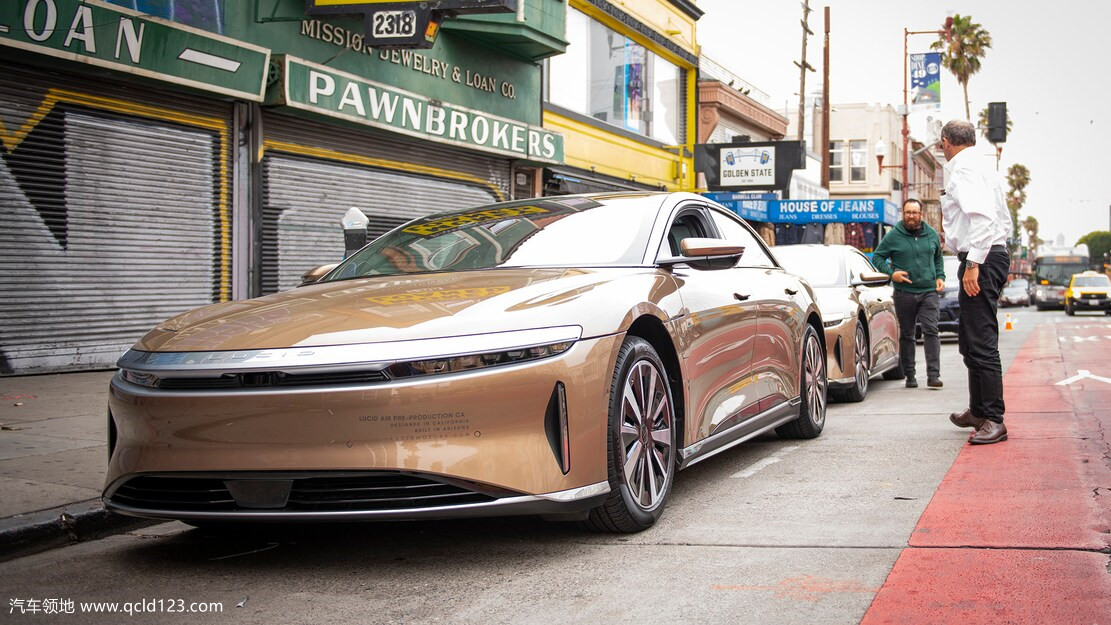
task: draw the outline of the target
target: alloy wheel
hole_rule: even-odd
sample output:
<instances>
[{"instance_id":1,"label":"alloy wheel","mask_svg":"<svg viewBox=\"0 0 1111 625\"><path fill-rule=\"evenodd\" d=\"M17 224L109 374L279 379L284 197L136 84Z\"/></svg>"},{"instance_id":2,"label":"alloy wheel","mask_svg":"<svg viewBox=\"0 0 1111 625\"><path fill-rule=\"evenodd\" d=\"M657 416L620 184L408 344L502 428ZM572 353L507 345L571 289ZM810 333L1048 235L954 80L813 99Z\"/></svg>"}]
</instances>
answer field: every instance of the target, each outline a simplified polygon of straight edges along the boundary
<instances>
[{"instance_id":1,"label":"alloy wheel","mask_svg":"<svg viewBox=\"0 0 1111 625\"><path fill-rule=\"evenodd\" d=\"M674 469L672 434L673 412L663 377L655 365L647 360L640 360L632 366L624 382L620 431L624 460L622 470L630 493L637 506L646 511L654 509L661 501L667 491Z\"/></svg>"},{"instance_id":2,"label":"alloy wheel","mask_svg":"<svg viewBox=\"0 0 1111 625\"><path fill-rule=\"evenodd\" d=\"M866 392L869 384L869 373L868 371L869 359L867 340L862 326L858 324L856 329L855 342L855 376L857 388L862 395Z\"/></svg>"},{"instance_id":3,"label":"alloy wheel","mask_svg":"<svg viewBox=\"0 0 1111 625\"><path fill-rule=\"evenodd\" d=\"M804 354L805 398L810 419L816 425L820 425L824 422L826 405L826 386L827 382L825 368L825 360L816 336L812 335L808 338Z\"/></svg>"}]
</instances>

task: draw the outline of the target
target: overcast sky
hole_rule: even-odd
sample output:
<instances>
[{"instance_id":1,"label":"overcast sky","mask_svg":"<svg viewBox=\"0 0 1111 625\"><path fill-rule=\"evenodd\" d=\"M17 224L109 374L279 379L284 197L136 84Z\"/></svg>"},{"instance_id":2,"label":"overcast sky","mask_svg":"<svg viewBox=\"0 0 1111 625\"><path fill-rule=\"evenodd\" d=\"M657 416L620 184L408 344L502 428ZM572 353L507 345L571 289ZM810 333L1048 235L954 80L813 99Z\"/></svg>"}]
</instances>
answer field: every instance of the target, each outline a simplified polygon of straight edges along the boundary
<instances>
[{"instance_id":1,"label":"overcast sky","mask_svg":"<svg viewBox=\"0 0 1111 625\"><path fill-rule=\"evenodd\" d=\"M1055 3L1018 3L1007 0L946 0L919 2L886 0L811 0L810 28L814 33L808 44L808 61L819 70L808 74L806 92L820 91L823 36L823 8L831 6L831 102L902 104L902 76L903 28L913 31L939 28L948 14L969 15L991 33L993 43L979 73L970 78L969 93L973 118L991 101L1006 101L1013 127L1002 153L1001 170L1016 162L1026 165L1032 176L1021 218L1032 215L1039 221L1041 238L1052 242L1060 233L1068 246L1090 230L1111 230L1111 160L1104 151L1111 148L1111 82L1106 60L1106 28L1111 19L1111 3L1107 0L1060 0ZM773 108L798 107L799 72L793 63L801 54L801 3L788 0L697 0L705 14L698 23L698 38L704 53L770 95ZM942 119L964 118L963 93L955 78L942 69ZM909 37L910 53L927 51L932 38L926 34ZM991 150L991 146L980 137L976 149Z\"/></svg>"}]
</instances>

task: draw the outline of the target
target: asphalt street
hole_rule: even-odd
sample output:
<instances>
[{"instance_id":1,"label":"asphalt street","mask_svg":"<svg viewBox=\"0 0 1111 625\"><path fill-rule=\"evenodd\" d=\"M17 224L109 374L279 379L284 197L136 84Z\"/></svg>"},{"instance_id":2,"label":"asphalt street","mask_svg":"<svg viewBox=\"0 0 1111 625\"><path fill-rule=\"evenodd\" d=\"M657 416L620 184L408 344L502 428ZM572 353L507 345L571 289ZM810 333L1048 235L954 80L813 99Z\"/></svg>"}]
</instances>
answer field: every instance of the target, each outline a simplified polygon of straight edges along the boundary
<instances>
[{"instance_id":1,"label":"asphalt street","mask_svg":"<svg viewBox=\"0 0 1111 625\"><path fill-rule=\"evenodd\" d=\"M966 406L966 381L954 338L942 339L942 389L904 389L902 382L874 381L865 403L831 404L824 435L811 441L783 441L768 435L680 472L664 519L651 530L632 536L594 535L573 526L531 518L297 527L257 526L237 533L215 532L169 523L5 562L0 582L9 600L74 600L75 614L4 614L11 623L119 622L122 617L81 613L80 603L164 601L149 608L218 602L221 612L193 613L146 611L137 622L188 623L364 622L369 623L700 623L859 624L883 586L971 432L950 425L946 414ZM1097 340L1111 342L1111 324L1103 315L1066 318L1063 313L1013 309L1013 330L1001 332L1001 351L1006 371L1037 324L1087 324L1107 327Z\"/></svg>"}]
</instances>

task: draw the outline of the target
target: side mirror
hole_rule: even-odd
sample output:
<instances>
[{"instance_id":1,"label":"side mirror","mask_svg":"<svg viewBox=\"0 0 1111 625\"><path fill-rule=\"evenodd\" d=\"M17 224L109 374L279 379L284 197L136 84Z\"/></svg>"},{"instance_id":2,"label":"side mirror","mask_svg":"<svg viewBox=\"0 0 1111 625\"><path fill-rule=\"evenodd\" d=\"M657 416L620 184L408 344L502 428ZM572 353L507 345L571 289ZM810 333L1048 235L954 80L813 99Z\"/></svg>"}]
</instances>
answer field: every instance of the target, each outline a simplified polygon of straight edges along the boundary
<instances>
[{"instance_id":1,"label":"side mirror","mask_svg":"<svg viewBox=\"0 0 1111 625\"><path fill-rule=\"evenodd\" d=\"M744 252L745 247L733 244L723 239L701 238L690 237L682 240L680 244L681 256L659 259L656 263L661 266L669 266L682 263L686 263L697 269L723 269L733 267Z\"/></svg>"},{"instance_id":2,"label":"side mirror","mask_svg":"<svg viewBox=\"0 0 1111 625\"><path fill-rule=\"evenodd\" d=\"M887 274L880 272L861 272L857 280L853 282L852 286L868 286L870 287L887 285L891 279Z\"/></svg>"},{"instance_id":3,"label":"side mirror","mask_svg":"<svg viewBox=\"0 0 1111 625\"><path fill-rule=\"evenodd\" d=\"M338 263L333 263L316 267L305 272L301 278L301 284L298 286L303 286L315 283L329 273L338 266Z\"/></svg>"},{"instance_id":4,"label":"side mirror","mask_svg":"<svg viewBox=\"0 0 1111 625\"><path fill-rule=\"evenodd\" d=\"M745 247L741 245L736 245L722 239L702 238L687 238L679 242L682 256L688 258L721 257L734 257L738 258L744 254Z\"/></svg>"}]
</instances>

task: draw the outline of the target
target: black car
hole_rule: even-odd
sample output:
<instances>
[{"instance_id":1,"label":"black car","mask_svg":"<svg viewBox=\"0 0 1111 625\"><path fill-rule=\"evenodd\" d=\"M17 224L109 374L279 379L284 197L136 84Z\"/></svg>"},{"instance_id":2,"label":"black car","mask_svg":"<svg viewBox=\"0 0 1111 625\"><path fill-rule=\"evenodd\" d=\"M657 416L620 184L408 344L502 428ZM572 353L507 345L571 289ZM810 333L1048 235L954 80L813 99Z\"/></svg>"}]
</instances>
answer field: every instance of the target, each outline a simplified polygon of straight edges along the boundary
<instances>
[{"instance_id":1,"label":"black car","mask_svg":"<svg viewBox=\"0 0 1111 625\"><path fill-rule=\"evenodd\" d=\"M938 326L939 334L947 332L957 333L959 329L960 314L959 303L959 293L960 283L958 277L960 262L956 256L945 256L943 260L946 277L944 291L940 293ZM916 339L922 340L922 333L920 324L916 324Z\"/></svg>"}]
</instances>

